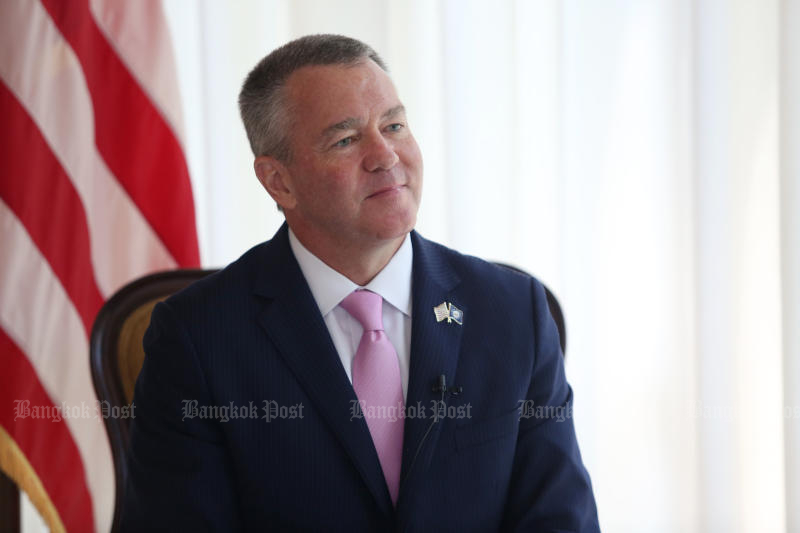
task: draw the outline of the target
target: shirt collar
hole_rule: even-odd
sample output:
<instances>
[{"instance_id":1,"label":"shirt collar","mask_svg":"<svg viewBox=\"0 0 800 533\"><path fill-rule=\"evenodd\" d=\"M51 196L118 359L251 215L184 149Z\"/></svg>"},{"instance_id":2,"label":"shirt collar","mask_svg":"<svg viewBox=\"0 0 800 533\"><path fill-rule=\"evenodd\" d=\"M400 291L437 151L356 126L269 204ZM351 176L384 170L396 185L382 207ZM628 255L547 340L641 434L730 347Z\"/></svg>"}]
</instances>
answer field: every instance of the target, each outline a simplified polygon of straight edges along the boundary
<instances>
[{"instance_id":1,"label":"shirt collar","mask_svg":"<svg viewBox=\"0 0 800 533\"><path fill-rule=\"evenodd\" d=\"M290 246L323 317L324 317L348 295L359 287L345 276L330 267L308 250L297 238L289 227L289 240ZM408 233L398 250L387 264L364 288L376 293L383 297L387 302L407 316L411 316L411 281L413 257L413 249Z\"/></svg>"}]
</instances>

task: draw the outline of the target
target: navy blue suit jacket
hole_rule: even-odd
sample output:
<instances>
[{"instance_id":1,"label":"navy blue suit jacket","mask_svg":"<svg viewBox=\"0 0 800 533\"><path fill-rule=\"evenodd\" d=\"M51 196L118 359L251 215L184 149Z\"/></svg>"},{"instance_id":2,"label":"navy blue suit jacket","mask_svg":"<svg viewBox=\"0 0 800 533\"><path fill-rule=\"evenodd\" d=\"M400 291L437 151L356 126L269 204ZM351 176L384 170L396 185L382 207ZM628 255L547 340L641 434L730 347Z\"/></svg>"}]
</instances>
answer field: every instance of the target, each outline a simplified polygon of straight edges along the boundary
<instances>
[{"instance_id":1,"label":"navy blue suit jacket","mask_svg":"<svg viewBox=\"0 0 800 533\"><path fill-rule=\"evenodd\" d=\"M365 420L353 414L356 398L310 290L291 251L285 224L271 240L255 247L233 263L156 306L145 339L146 358L135 389L136 417L132 424L128 483L123 512L123 530L130 531L319 531L598 531L597 513L589 476L582 463L571 417L571 390L566 381L556 327L549 313L542 285L537 280L439 246L412 232L413 263L411 355L404 440L400 494L394 509ZM437 322L432 308L447 301L463 311L463 324ZM431 390L441 374L464 391L457 396L445 395L446 408L441 410L442 393Z\"/></svg>"}]
</instances>

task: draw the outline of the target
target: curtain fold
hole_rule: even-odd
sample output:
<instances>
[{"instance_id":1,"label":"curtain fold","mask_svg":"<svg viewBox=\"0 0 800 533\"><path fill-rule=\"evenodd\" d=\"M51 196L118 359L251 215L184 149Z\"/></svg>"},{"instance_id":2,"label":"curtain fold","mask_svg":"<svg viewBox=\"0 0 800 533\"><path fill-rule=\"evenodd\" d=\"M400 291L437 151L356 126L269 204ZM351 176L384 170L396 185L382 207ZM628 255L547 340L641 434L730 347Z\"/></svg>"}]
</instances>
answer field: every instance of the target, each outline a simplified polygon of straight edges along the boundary
<instances>
[{"instance_id":1,"label":"curtain fold","mask_svg":"<svg viewBox=\"0 0 800 533\"><path fill-rule=\"evenodd\" d=\"M697 237L697 343L699 370L699 425L702 527L706 531L784 531L784 516L781 366L780 254L778 98L779 75L778 2L730 2L698 1L694 11L694 87L695 233Z\"/></svg>"},{"instance_id":2,"label":"curtain fold","mask_svg":"<svg viewBox=\"0 0 800 533\"><path fill-rule=\"evenodd\" d=\"M800 531L800 471L800 147L800 102L797 97L800 93L800 2L793 0L782 0L781 5L780 22L781 83L780 87L781 183L781 223L783 339L784 445L786 480L786 531Z\"/></svg>"}]
</instances>

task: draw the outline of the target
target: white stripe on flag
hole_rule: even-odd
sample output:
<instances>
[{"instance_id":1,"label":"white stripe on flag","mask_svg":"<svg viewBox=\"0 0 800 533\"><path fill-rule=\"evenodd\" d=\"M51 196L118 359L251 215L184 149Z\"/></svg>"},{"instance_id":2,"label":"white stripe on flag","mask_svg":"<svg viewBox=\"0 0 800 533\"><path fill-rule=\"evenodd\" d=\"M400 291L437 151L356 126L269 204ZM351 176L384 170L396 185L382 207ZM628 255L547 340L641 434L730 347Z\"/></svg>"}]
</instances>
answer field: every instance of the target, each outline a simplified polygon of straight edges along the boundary
<instances>
[{"instance_id":1,"label":"white stripe on flag","mask_svg":"<svg viewBox=\"0 0 800 533\"><path fill-rule=\"evenodd\" d=\"M169 125L181 146L185 148L185 139L183 129L183 120L175 62L169 31L163 13L161 0L137 0L133 2L121 2L117 0L90 0L90 8L94 19L118 55Z\"/></svg>"},{"instance_id":2,"label":"white stripe on flag","mask_svg":"<svg viewBox=\"0 0 800 533\"><path fill-rule=\"evenodd\" d=\"M6 6L0 21L0 50L14 50L14 54L3 54L0 58L0 76L30 114L73 183L83 205L89 229L94 276L103 297L107 298L127 282L155 270L176 268L177 264L136 206L111 173L96 149L93 106L80 64L69 45L63 38L42 5L37 0L17 0L16 7Z\"/></svg>"},{"instance_id":3,"label":"white stripe on flag","mask_svg":"<svg viewBox=\"0 0 800 533\"><path fill-rule=\"evenodd\" d=\"M96 399L90 373L88 344L80 317L56 276L20 222L4 202L0 201L0 238L6 250L14 250L0 255L0 325L27 356L35 370L43 387L56 405L64 403L72 409L87 406L92 416L65 419L82 459L88 487L91 494L96 531L108 531L111 524L114 496L113 463L102 418L94 418Z\"/></svg>"}]
</instances>

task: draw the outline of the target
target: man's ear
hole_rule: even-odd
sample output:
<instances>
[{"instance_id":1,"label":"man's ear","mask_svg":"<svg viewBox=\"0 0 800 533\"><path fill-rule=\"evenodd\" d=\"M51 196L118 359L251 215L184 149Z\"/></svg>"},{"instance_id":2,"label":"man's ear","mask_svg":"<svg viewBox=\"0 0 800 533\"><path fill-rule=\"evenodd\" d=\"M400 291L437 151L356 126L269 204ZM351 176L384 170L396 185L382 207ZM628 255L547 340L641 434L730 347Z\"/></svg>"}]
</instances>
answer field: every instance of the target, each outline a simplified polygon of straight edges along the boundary
<instances>
[{"instance_id":1,"label":"man's ear","mask_svg":"<svg viewBox=\"0 0 800 533\"><path fill-rule=\"evenodd\" d=\"M293 208L297 202L291 188L291 177L285 165L273 157L269 156L258 156L254 162L254 168L256 176L264 188L278 205L284 210Z\"/></svg>"}]
</instances>

